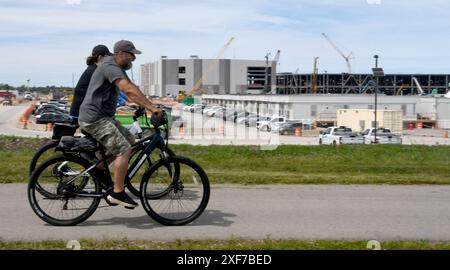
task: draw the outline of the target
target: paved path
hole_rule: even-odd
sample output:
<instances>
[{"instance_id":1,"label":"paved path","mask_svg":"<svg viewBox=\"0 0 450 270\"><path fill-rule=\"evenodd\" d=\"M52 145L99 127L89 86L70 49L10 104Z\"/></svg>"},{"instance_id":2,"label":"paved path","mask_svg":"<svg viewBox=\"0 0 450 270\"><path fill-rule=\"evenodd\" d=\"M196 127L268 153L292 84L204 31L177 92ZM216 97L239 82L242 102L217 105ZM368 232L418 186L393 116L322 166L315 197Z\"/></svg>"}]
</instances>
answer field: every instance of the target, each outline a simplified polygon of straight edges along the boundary
<instances>
[{"instance_id":1,"label":"paved path","mask_svg":"<svg viewBox=\"0 0 450 270\"><path fill-rule=\"evenodd\" d=\"M206 211L198 220L191 224L179 227L168 227L160 225L149 218L141 206L133 211L118 207L105 207L104 203L87 221L75 227L55 227L46 224L35 215L28 203L25 184L2 184L0 188L0 238L7 241L16 240L36 240L59 239L66 240L88 238L140 239L166 241L177 239L228 239L232 237L240 237L258 239L269 237L273 239L302 239L419 240L450 240L450 186L330 185L235 186L213 186L210 202Z\"/></svg>"}]
</instances>

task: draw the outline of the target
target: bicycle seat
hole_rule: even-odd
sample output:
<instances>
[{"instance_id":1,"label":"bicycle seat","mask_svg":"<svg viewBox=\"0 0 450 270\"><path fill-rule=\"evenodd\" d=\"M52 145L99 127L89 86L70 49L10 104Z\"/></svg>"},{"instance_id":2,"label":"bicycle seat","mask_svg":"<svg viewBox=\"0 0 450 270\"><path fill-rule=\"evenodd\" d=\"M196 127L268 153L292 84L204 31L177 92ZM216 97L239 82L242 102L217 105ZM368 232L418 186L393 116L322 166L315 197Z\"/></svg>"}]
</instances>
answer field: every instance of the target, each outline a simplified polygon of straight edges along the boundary
<instances>
[{"instance_id":1,"label":"bicycle seat","mask_svg":"<svg viewBox=\"0 0 450 270\"><path fill-rule=\"evenodd\" d=\"M78 128L79 127L78 124L68 123L61 123L55 122L54 125L52 137L52 139L56 140L60 140L62 136L73 136Z\"/></svg>"}]
</instances>

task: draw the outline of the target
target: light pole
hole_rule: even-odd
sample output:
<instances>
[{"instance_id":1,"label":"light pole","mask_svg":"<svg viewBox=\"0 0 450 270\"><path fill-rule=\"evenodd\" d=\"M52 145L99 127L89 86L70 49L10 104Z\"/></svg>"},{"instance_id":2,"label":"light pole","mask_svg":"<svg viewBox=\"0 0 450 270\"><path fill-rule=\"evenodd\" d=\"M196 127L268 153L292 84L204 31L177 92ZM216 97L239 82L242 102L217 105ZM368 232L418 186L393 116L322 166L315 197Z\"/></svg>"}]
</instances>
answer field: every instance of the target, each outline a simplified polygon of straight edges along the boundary
<instances>
[{"instance_id":1,"label":"light pole","mask_svg":"<svg viewBox=\"0 0 450 270\"><path fill-rule=\"evenodd\" d=\"M382 68L378 68L378 60L379 56L378 55L374 55L375 61L375 68L372 68L373 74L374 75L376 79L375 96L375 106L374 110L375 114L374 119L375 117L374 130L374 143L378 143L376 134L377 130L377 96L379 84L379 77L384 76L384 72Z\"/></svg>"},{"instance_id":2,"label":"light pole","mask_svg":"<svg viewBox=\"0 0 450 270\"><path fill-rule=\"evenodd\" d=\"M375 98L375 122L374 139L374 143L377 143L377 109L377 95L378 91L379 79L377 75L376 80ZM374 55L375 61L375 68L378 68L378 60L379 56L378 55Z\"/></svg>"},{"instance_id":3,"label":"light pole","mask_svg":"<svg viewBox=\"0 0 450 270\"><path fill-rule=\"evenodd\" d=\"M266 59L266 63L265 78L265 85L264 90L266 94L268 91L268 73L269 55L272 53L267 53L265 57Z\"/></svg>"}]
</instances>

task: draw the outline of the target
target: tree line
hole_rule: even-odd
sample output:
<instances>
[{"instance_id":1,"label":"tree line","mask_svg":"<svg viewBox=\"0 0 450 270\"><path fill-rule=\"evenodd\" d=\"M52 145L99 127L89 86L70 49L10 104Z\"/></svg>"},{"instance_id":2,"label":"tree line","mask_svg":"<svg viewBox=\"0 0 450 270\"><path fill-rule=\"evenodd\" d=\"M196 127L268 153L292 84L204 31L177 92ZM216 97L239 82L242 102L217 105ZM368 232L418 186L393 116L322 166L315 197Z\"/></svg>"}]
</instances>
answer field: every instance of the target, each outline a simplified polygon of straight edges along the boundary
<instances>
[{"instance_id":1,"label":"tree line","mask_svg":"<svg viewBox=\"0 0 450 270\"><path fill-rule=\"evenodd\" d=\"M40 94L44 94L46 95L52 92L69 92L73 90L73 88L65 86L54 86L56 85L42 87L42 86L37 87L35 86L30 86L29 89L27 85L23 85L16 87L12 86L8 84L0 83L0 90L18 90L20 94L28 91L33 92L39 92Z\"/></svg>"}]
</instances>

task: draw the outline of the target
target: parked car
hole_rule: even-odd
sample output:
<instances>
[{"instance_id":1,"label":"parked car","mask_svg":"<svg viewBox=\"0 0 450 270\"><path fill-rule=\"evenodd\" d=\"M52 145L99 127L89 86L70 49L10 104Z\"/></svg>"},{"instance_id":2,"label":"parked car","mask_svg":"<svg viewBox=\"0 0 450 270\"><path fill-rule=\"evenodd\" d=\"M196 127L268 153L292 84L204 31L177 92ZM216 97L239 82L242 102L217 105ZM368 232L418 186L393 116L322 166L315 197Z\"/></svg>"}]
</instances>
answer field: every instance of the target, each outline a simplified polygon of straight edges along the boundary
<instances>
[{"instance_id":1,"label":"parked car","mask_svg":"<svg viewBox=\"0 0 450 270\"><path fill-rule=\"evenodd\" d=\"M331 144L335 145L340 144L364 144L364 140L363 136L357 133L353 132L352 133L352 129L344 126L337 127L333 126L328 128L319 135L319 144Z\"/></svg>"},{"instance_id":2,"label":"parked car","mask_svg":"<svg viewBox=\"0 0 450 270\"><path fill-rule=\"evenodd\" d=\"M225 108L221 107L220 107L213 109L209 110L206 114L211 117L214 117L216 113L225 111Z\"/></svg>"},{"instance_id":3,"label":"parked car","mask_svg":"<svg viewBox=\"0 0 450 270\"><path fill-rule=\"evenodd\" d=\"M248 117L250 114L249 112L243 111L244 112L239 112L233 116L232 115L231 119L233 122L237 122L237 119L240 118L244 117Z\"/></svg>"},{"instance_id":4,"label":"parked car","mask_svg":"<svg viewBox=\"0 0 450 270\"><path fill-rule=\"evenodd\" d=\"M36 115L40 114L44 111L46 110L53 109L55 111L59 111L63 113L67 113L67 110L65 110L65 106L58 106L54 104L44 103L46 104L43 104L39 105L33 113Z\"/></svg>"},{"instance_id":5,"label":"parked car","mask_svg":"<svg viewBox=\"0 0 450 270\"><path fill-rule=\"evenodd\" d=\"M250 117L246 119L245 120L244 122L245 126L250 127L256 127L258 121L267 121L271 119L270 117L262 116L257 116L255 117Z\"/></svg>"},{"instance_id":6,"label":"parked car","mask_svg":"<svg viewBox=\"0 0 450 270\"><path fill-rule=\"evenodd\" d=\"M271 129L271 124L278 123L276 122L280 122L282 123L286 121L286 118L282 116L274 116L269 119L271 120L265 120L257 122L257 129L265 131L270 131Z\"/></svg>"},{"instance_id":7,"label":"parked car","mask_svg":"<svg viewBox=\"0 0 450 270\"><path fill-rule=\"evenodd\" d=\"M229 121L233 121L235 117L236 117L239 112L240 111L231 110L227 110L226 115L226 120Z\"/></svg>"},{"instance_id":8,"label":"parked car","mask_svg":"<svg viewBox=\"0 0 450 270\"><path fill-rule=\"evenodd\" d=\"M214 110L219 108L223 108L220 106L214 105L216 106L205 107L204 111L203 109L203 114L207 114L209 111Z\"/></svg>"},{"instance_id":9,"label":"parked car","mask_svg":"<svg viewBox=\"0 0 450 270\"><path fill-rule=\"evenodd\" d=\"M376 140L378 144L401 144L402 140L400 136L393 134L390 129L384 128L377 128L376 131ZM375 143L375 129L373 128L369 128L371 129L366 129L362 134L363 137L366 144L370 144Z\"/></svg>"},{"instance_id":10,"label":"parked car","mask_svg":"<svg viewBox=\"0 0 450 270\"><path fill-rule=\"evenodd\" d=\"M202 111L206 106L203 104L193 104L190 108L190 112L195 113L202 112Z\"/></svg>"},{"instance_id":11,"label":"parked car","mask_svg":"<svg viewBox=\"0 0 450 270\"><path fill-rule=\"evenodd\" d=\"M273 133L277 133L283 135L295 134L295 130L298 128L309 128L309 125L304 125L302 122L290 120L285 121L287 122L278 122L271 125L271 132Z\"/></svg>"},{"instance_id":12,"label":"parked car","mask_svg":"<svg viewBox=\"0 0 450 270\"><path fill-rule=\"evenodd\" d=\"M54 123L56 122L61 123L70 123L72 122L72 118L71 116L67 114L49 113L43 113L45 114L37 115L36 118L36 124L41 124Z\"/></svg>"},{"instance_id":13,"label":"parked car","mask_svg":"<svg viewBox=\"0 0 450 270\"><path fill-rule=\"evenodd\" d=\"M248 120L250 118L257 118L257 115L252 113L247 114L249 115L245 115L236 119L236 123L239 124L244 124L246 120Z\"/></svg>"}]
</instances>

